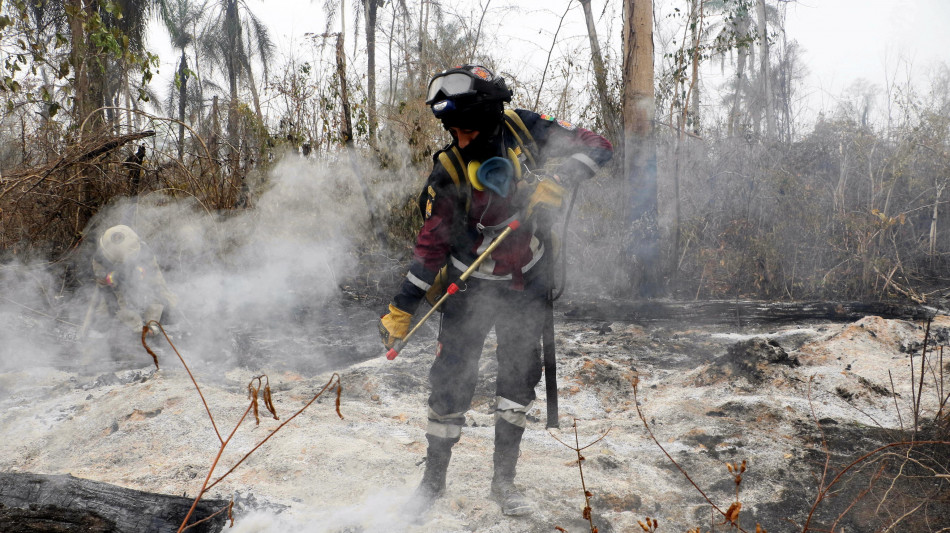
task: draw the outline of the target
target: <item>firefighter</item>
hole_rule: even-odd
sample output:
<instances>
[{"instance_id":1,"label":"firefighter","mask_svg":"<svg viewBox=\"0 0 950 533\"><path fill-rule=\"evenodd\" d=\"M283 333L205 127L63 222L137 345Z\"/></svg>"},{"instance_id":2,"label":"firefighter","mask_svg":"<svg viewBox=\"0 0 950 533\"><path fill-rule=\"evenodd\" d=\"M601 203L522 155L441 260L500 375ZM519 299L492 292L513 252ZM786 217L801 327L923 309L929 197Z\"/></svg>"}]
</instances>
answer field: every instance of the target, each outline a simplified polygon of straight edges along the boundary
<instances>
[{"instance_id":1,"label":"firefighter","mask_svg":"<svg viewBox=\"0 0 950 533\"><path fill-rule=\"evenodd\" d=\"M153 335L159 331L153 320L164 325L173 321L177 297L168 289L161 271L154 256L148 247L130 227L125 225L117 225L107 229L99 239L97 250L93 256L92 265L98 291L94 299L98 314L114 318L118 329L130 332L128 336L122 333L112 336L119 339L130 338L134 341L147 323L150 327L148 334Z\"/></svg>"},{"instance_id":2,"label":"firefighter","mask_svg":"<svg viewBox=\"0 0 950 533\"><path fill-rule=\"evenodd\" d=\"M458 277L513 219L523 224L504 240L465 283L465 288L444 303L436 356L429 372L431 392L428 400L427 451L425 473L406 510L418 517L445 491L447 469L454 445L458 442L476 385L479 360L487 334L495 327L498 369L496 381L495 430L491 495L506 516L530 515L532 506L514 482L521 439L526 427L526 417L542 374L540 339L552 281L553 251L544 247L551 213L561 207L565 190L590 177L612 157L612 145L602 136L553 117L519 109L506 111L505 105L512 97L504 78L479 65L467 65L440 72L429 81L426 103L452 137L452 142L434 156L434 167L418 200L425 221L417 236L413 258L399 290L379 324L384 343L388 349L408 333L411 317L445 265L450 281ZM560 157L552 173L542 173L542 167Z\"/></svg>"}]
</instances>

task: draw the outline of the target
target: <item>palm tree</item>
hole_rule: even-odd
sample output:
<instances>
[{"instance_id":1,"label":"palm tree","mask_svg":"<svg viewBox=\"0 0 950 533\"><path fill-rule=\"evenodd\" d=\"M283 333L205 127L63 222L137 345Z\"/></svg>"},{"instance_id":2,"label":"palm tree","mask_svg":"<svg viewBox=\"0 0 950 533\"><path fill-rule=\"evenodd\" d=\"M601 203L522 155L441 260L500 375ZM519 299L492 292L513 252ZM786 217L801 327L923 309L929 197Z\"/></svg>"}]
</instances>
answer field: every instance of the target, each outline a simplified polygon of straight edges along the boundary
<instances>
[{"instance_id":1,"label":"palm tree","mask_svg":"<svg viewBox=\"0 0 950 533\"><path fill-rule=\"evenodd\" d=\"M228 80L229 95L236 104L239 83L243 81L251 92L256 113L261 119L260 103L252 67L252 60L254 56L262 62L265 78L268 73L268 63L273 58L274 48L269 33L263 23L252 13L244 0L218 0L218 13L212 19L202 37L202 44L207 56L222 68Z\"/></svg>"},{"instance_id":2,"label":"palm tree","mask_svg":"<svg viewBox=\"0 0 950 533\"><path fill-rule=\"evenodd\" d=\"M367 102L369 126L369 141L371 146L375 146L375 139L377 126L375 54L376 42L377 10L382 1L378 0L363 0L365 14L367 57Z\"/></svg>"},{"instance_id":3,"label":"palm tree","mask_svg":"<svg viewBox=\"0 0 950 533\"><path fill-rule=\"evenodd\" d=\"M193 72L188 65L188 49L195 46L197 39L197 25L204 16L207 2L203 1L199 4L192 3L191 0L157 0L160 13L161 20L170 35L173 48L181 52L174 83L177 90L177 98L171 97L172 102L177 100L177 108L179 124L178 147L178 155L180 160L183 156L184 144L184 127L186 105L189 101L188 94L188 81Z\"/></svg>"},{"instance_id":4,"label":"palm tree","mask_svg":"<svg viewBox=\"0 0 950 533\"><path fill-rule=\"evenodd\" d=\"M267 66L273 55L274 47L266 27L250 10L244 0L217 0L218 12L212 19L201 39L202 54L219 66L227 77L229 94L229 107L227 125L227 134L230 145L230 165L233 176L238 169L239 153L238 124L237 118L239 82L243 82L251 92L255 111L259 120L263 122L258 93L252 67L252 59L256 56L262 62L265 78L267 74ZM239 203L246 199L246 186L242 181L242 196Z\"/></svg>"},{"instance_id":5,"label":"palm tree","mask_svg":"<svg viewBox=\"0 0 950 533\"><path fill-rule=\"evenodd\" d=\"M761 50L759 77L761 86L757 92L768 92L769 64L766 22L779 23L779 15L776 8L767 4L762 0L709 0L705 7L713 12L722 12L725 18L721 23L710 28L710 30L719 29L713 40L713 52L724 58L734 50L736 54L736 75L733 85L733 92L727 104L730 108L727 127L730 134L735 134L741 114L740 108L743 95L756 95L757 89L749 85L747 66L750 56L754 51L753 44L759 39ZM759 109L769 105L771 94L764 94L761 102L757 102ZM771 131L774 126L774 115L770 118L767 114L767 129ZM754 14L757 19L757 23L753 21Z\"/></svg>"}]
</instances>

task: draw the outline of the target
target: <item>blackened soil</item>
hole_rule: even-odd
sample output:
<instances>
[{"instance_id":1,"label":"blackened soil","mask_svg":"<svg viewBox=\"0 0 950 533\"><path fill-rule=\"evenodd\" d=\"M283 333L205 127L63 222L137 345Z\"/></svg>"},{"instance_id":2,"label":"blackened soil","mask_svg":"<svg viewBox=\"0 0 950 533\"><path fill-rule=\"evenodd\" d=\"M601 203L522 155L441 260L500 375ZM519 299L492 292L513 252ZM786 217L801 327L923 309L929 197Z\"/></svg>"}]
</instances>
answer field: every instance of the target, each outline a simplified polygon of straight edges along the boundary
<instances>
[{"instance_id":1,"label":"blackened soil","mask_svg":"<svg viewBox=\"0 0 950 533\"><path fill-rule=\"evenodd\" d=\"M91 511L66 509L51 505L32 505L26 509L5 507L0 503L0 531L8 533L35 533L39 532L62 533L108 533L119 532L114 522L106 519Z\"/></svg>"}]
</instances>

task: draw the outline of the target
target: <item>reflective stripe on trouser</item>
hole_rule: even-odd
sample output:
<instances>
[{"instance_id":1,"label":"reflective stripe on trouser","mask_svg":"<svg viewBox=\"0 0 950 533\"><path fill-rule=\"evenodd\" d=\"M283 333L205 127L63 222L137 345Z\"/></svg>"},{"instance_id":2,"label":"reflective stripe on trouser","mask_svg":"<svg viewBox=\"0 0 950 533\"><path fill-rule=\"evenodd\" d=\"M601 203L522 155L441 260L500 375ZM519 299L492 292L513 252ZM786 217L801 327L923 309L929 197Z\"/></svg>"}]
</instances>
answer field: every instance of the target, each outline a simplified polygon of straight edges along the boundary
<instances>
[{"instance_id":1,"label":"reflective stripe on trouser","mask_svg":"<svg viewBox=\"0 0 950 533\"><path fill-rule=\"evenodd\" d=\"M464 424L464 412L451 413L446 415L439 415L430 407L428 413L428 423L426 433L430 435L446 439L456 439L460 438L462 428Z\"/></svg>"},{"instance_id":2,"label":"reflective stripe on trouser","mask_svg":"<svg viewBox=\"0 0 950 533\"><path fill-rule=\"evenodd\" d=\"M512 290L508 281L489 281L468 278L467 289L459 292L445 302L439 341L442 345L440 355L434 359L429 375L431 391L428 401L430 412L430 435L443 434L448 430L440 425L457 424L448 420L469 410L478 380L479 362L486 336L494 327L497 339L496 357L498 364L495 395L520 406L528 406L536 397L535 388L542 376L542 364L540 340L544 319L547 293L543 275L528 280L523 291ZM512 411L511 415L520 420L525 414ZM458 426L464 425L464 419L459 416ZM449 275L458 277L458 271ZM502 404L502 410L510 409Z\"/></svg>"},{"instance_id":3,"label":"reflective stripe on trouser","mask_svg":"<svg viewBox=\"0 0 950 533\"><path fill-rule=\"evenodd\" d=\"M500 396L496 398L495 423L496 425L500 419L518 427L525 428L527 424L527 412L530 407L530 402L526 405L522 405Z\"/></svg>"}]
</instances>

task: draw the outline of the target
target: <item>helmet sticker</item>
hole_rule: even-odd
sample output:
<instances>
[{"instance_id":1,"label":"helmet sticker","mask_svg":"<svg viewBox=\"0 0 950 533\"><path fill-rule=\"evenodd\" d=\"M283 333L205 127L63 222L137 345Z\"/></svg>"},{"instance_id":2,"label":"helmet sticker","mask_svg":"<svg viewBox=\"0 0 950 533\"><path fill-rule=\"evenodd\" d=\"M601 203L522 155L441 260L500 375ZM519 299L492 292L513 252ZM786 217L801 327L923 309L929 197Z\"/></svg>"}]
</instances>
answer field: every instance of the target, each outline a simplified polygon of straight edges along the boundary
<instances>
[{"instance_id":1,"label":"helmet sticker","mask_svg":"<svg viewBox=\"0 0 950 533\"><path fill-rule=\"evenodd\" d=\"M442 100L442 101L435 103L432 107L433 111L437 112L441 112L442 111L448 106L449 102L449 100Z\"/></svg>"},{"instance_id":2,"label":"helmet sticker","mask_svg":"<svg viewBox=\"0 0 950 533\"><path fill-rule=\"evenodd\" d=\"M541 119L549 121L552 121L557 120L553 116L545 114L541 114L540 117Z\"/></svg>"},{"instance_id":3,"label":"helmet sticker","mask_svg":"<svg viewBox=\"0 0 950 533\"><path fill-rule=\"evenodd\" d=\"M491 80L492 76L490 72L486 69L480 66L476 66L471 69L471 73L475 76L481 79L486 80Z\"/></svg>"}]
</instances>

